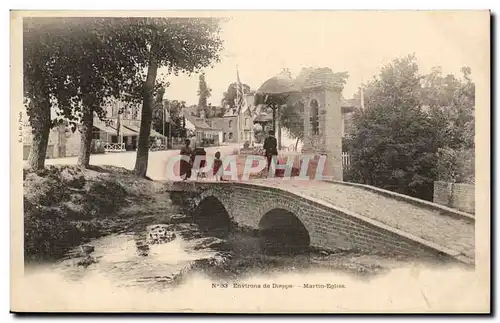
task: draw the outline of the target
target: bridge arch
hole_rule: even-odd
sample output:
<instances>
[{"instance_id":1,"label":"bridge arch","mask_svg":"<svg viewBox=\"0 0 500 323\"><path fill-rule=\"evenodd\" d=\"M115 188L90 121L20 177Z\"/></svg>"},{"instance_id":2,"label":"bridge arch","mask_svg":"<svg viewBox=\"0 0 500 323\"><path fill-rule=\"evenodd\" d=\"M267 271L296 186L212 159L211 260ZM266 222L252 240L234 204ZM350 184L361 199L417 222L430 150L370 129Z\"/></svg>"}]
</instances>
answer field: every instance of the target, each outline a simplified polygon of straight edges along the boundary
<instances>
[{"instance_id":1,"label":"bridge arch","mask_svg":"<svg viewBox=\"0 0 500 323\"><path fill-rule=\"evenodd\" d=\"M300 219L293 213L288 210L280 208L274 208L262 216L258 224L259 230L259 241L262 253L273 255L293 254L306 252L309 248L311 244L310 234Z\"/></svg>"},{"instance_id":2,"label":"bridge arch","mask_svg":"<svg viewBox=\"0 0 500 323\"><path fill-rule=\"evenodd\" d=\"M297 217L304 226L309 233L314 232L314 224L312 220L304 211L303 209L299 207L299 203L297 203L290 198L286 197L280 197L276 198L273 198L266 201L258 206L257 211L259 218L259 222L263 216L275 209L279 209L287 211ZM258 223L255 224L258 225Z\"/></svg>"},{"instance_id":3,"label":"bridge arch","mask_svg":"<svg viewBox=\"0 0 500 323\"><path fill-rule=\"evenodd\" d=\"M225 237L228 235L231 228L231 216L225 205L221 200L221 198L212 192L204 192L199 198L193 215L194 223L198 225L200 230L213 236L221 237Z\"/></svg>"}]
</instances>

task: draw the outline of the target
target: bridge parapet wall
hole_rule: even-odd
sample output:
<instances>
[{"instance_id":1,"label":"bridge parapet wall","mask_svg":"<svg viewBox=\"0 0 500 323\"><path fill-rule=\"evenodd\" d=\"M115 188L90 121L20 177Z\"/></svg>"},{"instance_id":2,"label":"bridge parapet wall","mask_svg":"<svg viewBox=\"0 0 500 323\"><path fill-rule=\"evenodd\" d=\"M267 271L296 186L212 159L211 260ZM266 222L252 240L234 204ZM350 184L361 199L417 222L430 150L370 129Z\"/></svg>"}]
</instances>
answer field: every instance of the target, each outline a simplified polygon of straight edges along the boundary
<instances>
[{"instance_id":1,"label":"bridge parapet wall","mask_svg":"<svg viewBox=\"0 0 500 323\"><path fill-rule=\"evenodd\" d=\"M247 183L231 182L214 183L190 182L172 184L170 190L190 192L196 195L192 204L195 208L201 201L209 196L215 197L223 204L232 220L242 226L258 229L260 220L265 214L274 209L282 209L294 213L310 234L311 246L332 251L343 250L356 250L382 254L406 256L429 259L454 260L471 264L472 260L461 258L460 253L429 242L376 221L324 203L322 201L303 197L293 193L276 188Z\"/></svg>"}]
</instances>

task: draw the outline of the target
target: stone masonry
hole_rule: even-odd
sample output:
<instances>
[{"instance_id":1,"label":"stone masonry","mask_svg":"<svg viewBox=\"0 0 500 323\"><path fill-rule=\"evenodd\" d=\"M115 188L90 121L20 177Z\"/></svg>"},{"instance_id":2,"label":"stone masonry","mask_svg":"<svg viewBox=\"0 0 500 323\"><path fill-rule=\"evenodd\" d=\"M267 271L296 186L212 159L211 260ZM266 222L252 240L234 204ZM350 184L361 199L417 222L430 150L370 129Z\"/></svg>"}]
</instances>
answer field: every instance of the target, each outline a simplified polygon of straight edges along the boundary
<instances>
[{"instance_id":1,"label":"stone masonry","mask_svg":"<svg viewBox=\"0 0 500 323\"><path fill-rule=\"evenodd\" d=\"M213 197L220 201L233 221L243 226L258 229L260 220L265 214L274 209L282 209L292 212L303 224L309 233L311 246L334 251L339 249L348 250L360 250L384 254L448 260L453 259L473 265L473 232L466 230L467 234L472 234L472 247L467 242L464 250L472 250L472 255L449 248L451 246L436 243L385 224L378 221L335 206L326 199L320 199L293 192L293 189L283 189L271 184L256 184L245 182L177 182L172 184L168 190L197 192L193 206L199 205L206 197ZM457 225L466 225L466 229L472 228L465 224L457 222ZM303 185L298 185L303 190L308 189ZM443 217L440 213L436 211L436 216ZM452 232L463 232L462 228ZM446 224L452 219L444 219ZM471 241L467 236L464 241ZM209 214L211 210L203 210ZM382 209L378 212L387 212ZM393 216L402 216L400 213ZM358 201L361 205L364 201Z\"/></svg>"},{"instance_id":2,"label":"stone masonry","mask_svg":"<svg viewBox=\"0 0 500 323\"><path fill-rule=\"evenodd\" d=\"M457 183L446 182L440 181L434 181L434 195L433 199L434 203L436 203L454 208L464 212L467 212L473 214L475 213L475 185L471 184Z\"/></svg>"},{"instance_id":3,"label":"stone masonry","mask_svg":"<svg viewBox=\"0 0 500 323\"><path fill-rule=\"evenodd\" d=\"M319 158L319 156L326 156L326 161L323 174L335 180L342 181L343 177L342 166L342 120L341 97L342 87L331 81L333 74L329 69L317 69L310 74L305 83L301 85L302 95L302 102L304 105L304 146L302 152L306 154L312 154ZM318 132L313 131L313 122L319 122ZM317 120L314 117L314 104L317 104ZM314 176L315 169L311 169L312 174L309 176Z\"/></svg>"}]
</instances>

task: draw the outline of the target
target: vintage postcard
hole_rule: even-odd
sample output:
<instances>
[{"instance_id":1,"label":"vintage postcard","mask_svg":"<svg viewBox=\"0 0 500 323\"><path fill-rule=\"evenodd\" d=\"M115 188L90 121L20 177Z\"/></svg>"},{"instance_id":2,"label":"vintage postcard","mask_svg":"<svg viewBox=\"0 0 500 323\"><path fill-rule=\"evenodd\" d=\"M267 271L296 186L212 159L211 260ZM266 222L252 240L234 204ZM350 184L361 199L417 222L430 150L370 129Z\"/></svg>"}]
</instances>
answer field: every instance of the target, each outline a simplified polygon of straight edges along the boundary
<instances>
[{"instance_id":1,"label":"vintage postcard","mask_svg":"<svg viewBox=\"0 0 500 323\"><path fill-rule=\"evenodd\" d=\"M11 312L376 313L490 313L490 11L478 11L17 11L11 11Z\"/></svg>"}]
</instances>

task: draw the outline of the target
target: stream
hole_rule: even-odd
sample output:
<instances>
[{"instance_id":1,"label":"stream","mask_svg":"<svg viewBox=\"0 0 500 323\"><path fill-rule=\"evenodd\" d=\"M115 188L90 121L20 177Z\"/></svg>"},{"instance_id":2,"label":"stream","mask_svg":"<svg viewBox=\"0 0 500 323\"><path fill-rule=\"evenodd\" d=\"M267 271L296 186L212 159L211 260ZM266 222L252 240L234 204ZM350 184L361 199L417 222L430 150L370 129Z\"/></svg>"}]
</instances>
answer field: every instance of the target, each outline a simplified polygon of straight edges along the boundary
<instances>
[{"instance_id":1,"label":"stream","mask_svg":"<svg viewBox=\"0 0 500 323\"><path fill-rule=\"evenodd\" d=\"M62 275L69 282L84 284L96 276L103 277L112 285L118 288L138 287L147 291L173 288L188 281L192 275L202 274L215 281L230 282L257 275L275 275L287 272L309 272L313 270L324 270L331 272L349 273L360 279L366 279L387 272L391 269L404 266L408 260L350 251L328 252L309 248L292 251L281 249L280 245L275 246L273 252L263 251L261 239L255 231L236 228L223 236L199 231L197 225L190 223L164 224L149 223L149 225L143 224L127 231L95 239L87 244L72 249L65 258L49 265L50 272ZM286 235L286 232L273 232L275 236ZM163 236L158 239L158 229Z\"/></svg>"}]
</instances>

